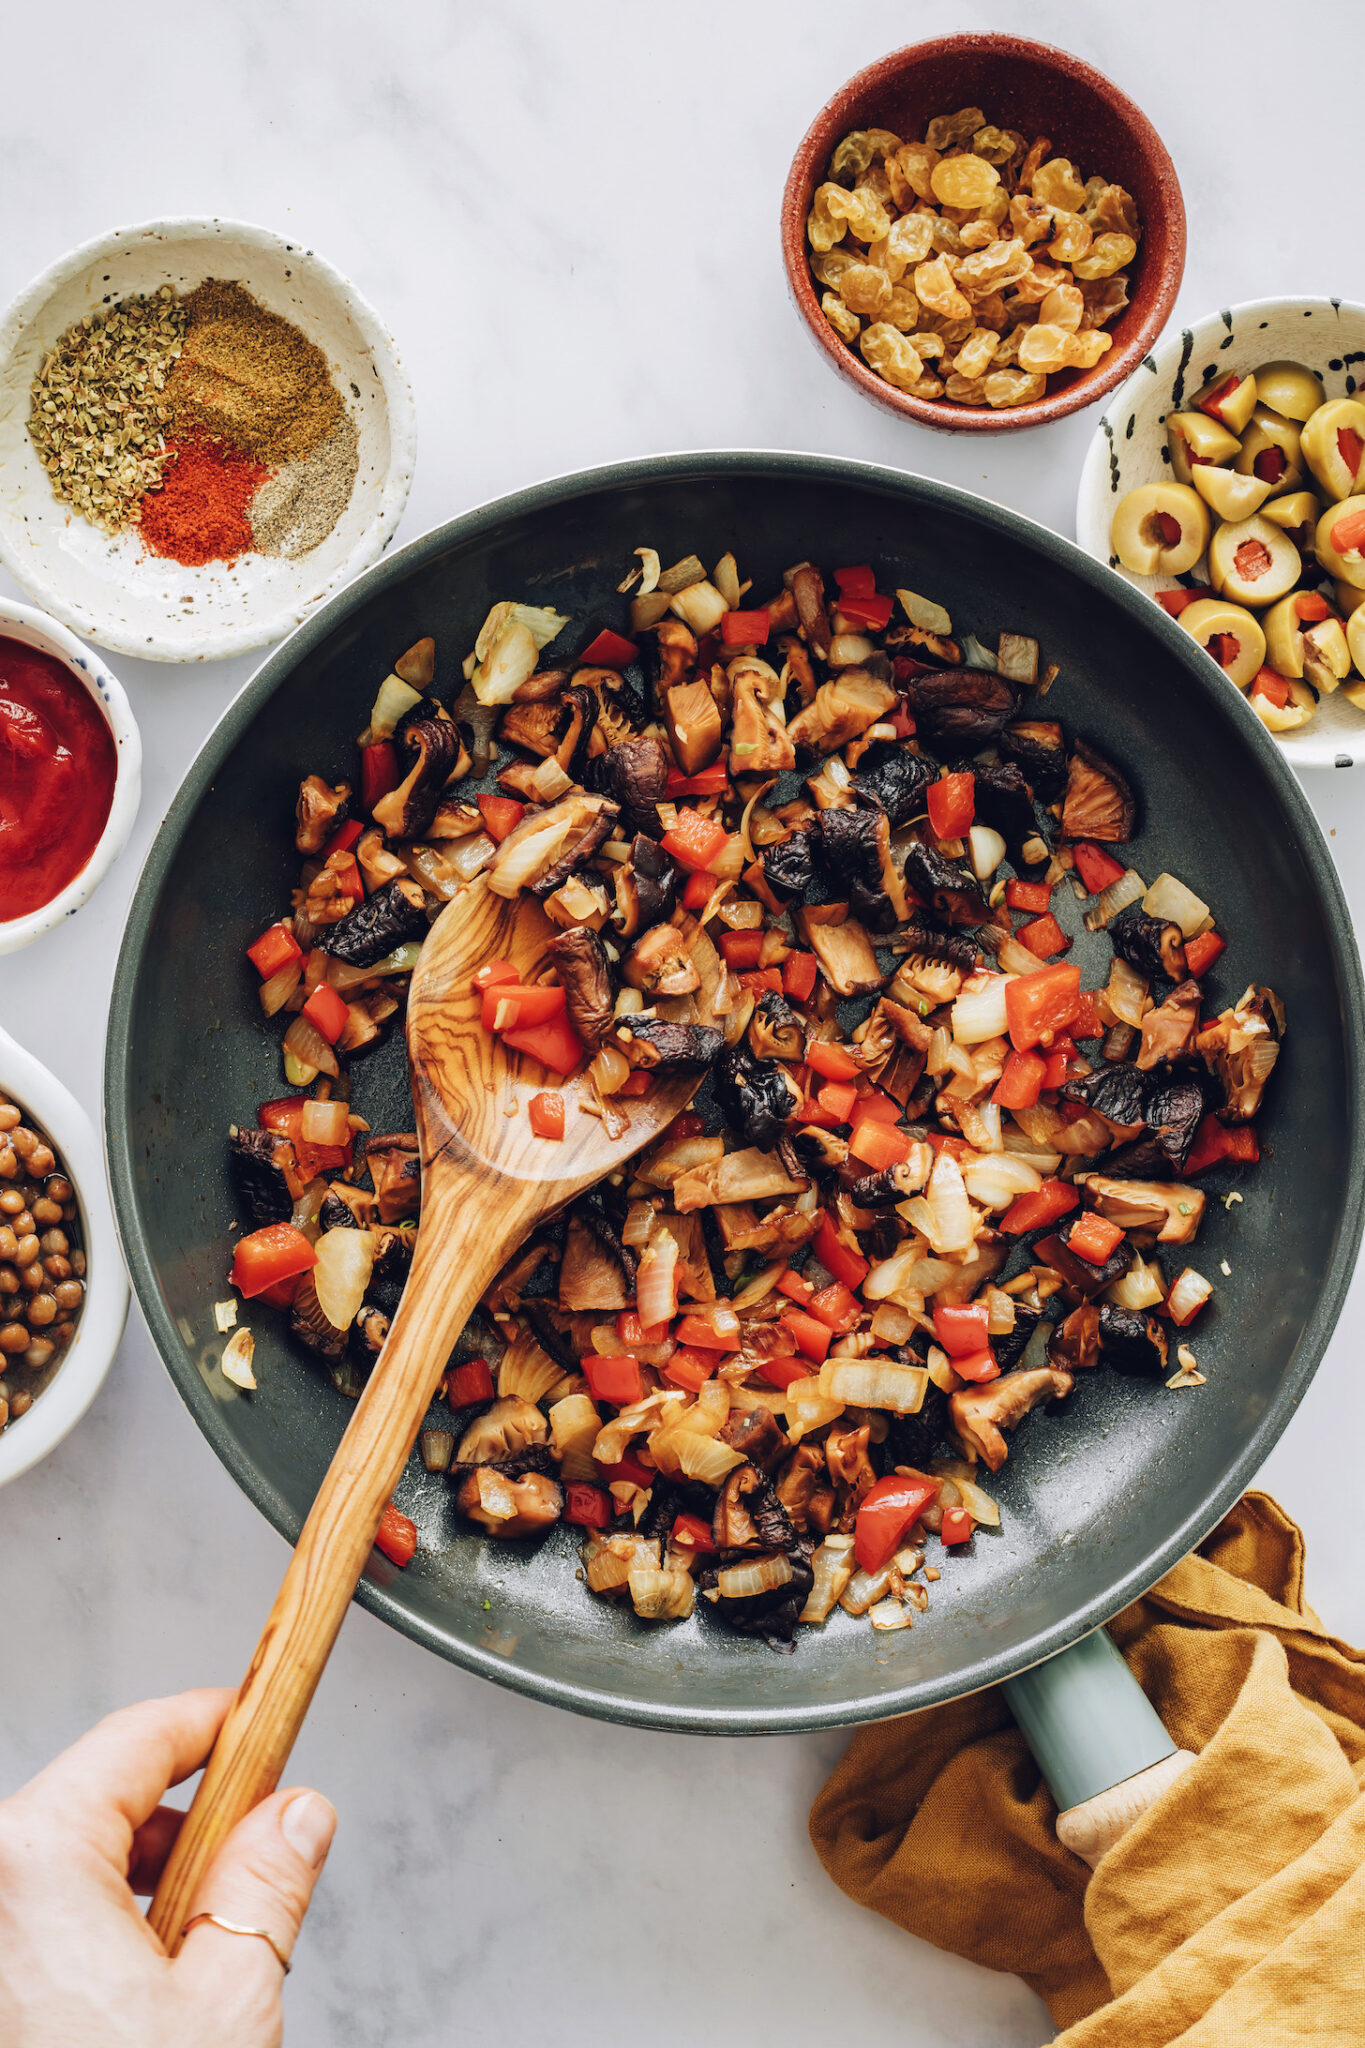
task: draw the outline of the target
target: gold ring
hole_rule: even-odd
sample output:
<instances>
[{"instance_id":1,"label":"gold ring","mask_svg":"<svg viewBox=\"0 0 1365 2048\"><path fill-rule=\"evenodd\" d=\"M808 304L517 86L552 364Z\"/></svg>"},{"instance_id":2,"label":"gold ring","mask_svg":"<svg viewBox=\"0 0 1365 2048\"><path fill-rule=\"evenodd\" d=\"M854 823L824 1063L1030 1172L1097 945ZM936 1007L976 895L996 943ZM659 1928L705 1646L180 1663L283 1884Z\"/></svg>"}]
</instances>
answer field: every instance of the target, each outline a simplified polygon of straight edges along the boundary
<instances>
[{"instance_id":1,"label":"gold ring","mask_svg":"<svg viewBox=\"0 0 1365 2048\"><path fill-rule=\"evenodd\" d=\"M260 1939L267 1943L287 1976L292 1968L291 1960L284 1954L274 1937L267 1930L238 1924L214 1913L205 1911L198 1913L189 1920L182 1929L182 1941L194 1928L204 1923L210 1923L227 1933Z\"/></svg>"}]
</instances>

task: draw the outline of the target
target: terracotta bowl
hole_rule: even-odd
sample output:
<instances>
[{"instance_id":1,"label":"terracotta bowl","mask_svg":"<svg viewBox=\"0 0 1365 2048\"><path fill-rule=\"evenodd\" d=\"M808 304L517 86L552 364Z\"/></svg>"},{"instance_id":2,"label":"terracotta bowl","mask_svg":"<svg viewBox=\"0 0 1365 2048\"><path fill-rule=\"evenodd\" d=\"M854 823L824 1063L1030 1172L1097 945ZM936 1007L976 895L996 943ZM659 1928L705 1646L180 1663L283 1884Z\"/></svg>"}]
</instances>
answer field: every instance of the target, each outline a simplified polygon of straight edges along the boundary
<instances>
[{"instance_id":1,"label":"terracotta bowl","mask_svg":"<svg viewBox=\"0 0 1365 2048\"><path fill-rule=\"evenodd\" d=\"M1143 113L1099 71L1061 50L1007 35L962 34L911 45L888 55L857 74L822 108L796 153L783 195L781 232L785 267L795 303L816 343L836 369L876 403L922 424L949 432L1004 432L1050 423L1095 402L1131 373L1156 340L1170 315L1182 278L1186 244L1185 206L1170 155ZM1132 192L1144 230L1130 275L1131 302L1110 328L1115 344L1094 370L1057 372L1042 400L999 410L913 398L883 381L835 332L823 316L809 267L806 223L812 200L839 139L852 130L876 126L918 140L932 117L970 105L981 106L988 122L1051 138L1054 153L1075 160L1084 176L1102 175Z\"/></svg>"}]
</instances>

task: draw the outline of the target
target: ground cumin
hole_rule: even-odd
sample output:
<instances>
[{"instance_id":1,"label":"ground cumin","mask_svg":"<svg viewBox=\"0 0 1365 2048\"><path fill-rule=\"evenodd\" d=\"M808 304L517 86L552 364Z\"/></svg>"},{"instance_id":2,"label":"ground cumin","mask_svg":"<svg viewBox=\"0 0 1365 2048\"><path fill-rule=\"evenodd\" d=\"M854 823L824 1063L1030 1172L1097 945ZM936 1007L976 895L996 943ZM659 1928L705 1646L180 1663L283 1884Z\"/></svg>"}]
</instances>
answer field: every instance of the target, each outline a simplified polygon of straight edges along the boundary
<instances>
[{"instance_id":1,"label":"ground cumin","mask_svg":"<svg viewBox=\"0 0 1365 2048\"><path fill-rule=\"evenodd\" d=\"M289 321L267 310L238 282L208 279L183 299L186 325L180 354L167 381L166 397L178 430L185 435L226 442L270 467L304 459L335 429L346 414L324 353Z\"/></svg>"}]
</instances>

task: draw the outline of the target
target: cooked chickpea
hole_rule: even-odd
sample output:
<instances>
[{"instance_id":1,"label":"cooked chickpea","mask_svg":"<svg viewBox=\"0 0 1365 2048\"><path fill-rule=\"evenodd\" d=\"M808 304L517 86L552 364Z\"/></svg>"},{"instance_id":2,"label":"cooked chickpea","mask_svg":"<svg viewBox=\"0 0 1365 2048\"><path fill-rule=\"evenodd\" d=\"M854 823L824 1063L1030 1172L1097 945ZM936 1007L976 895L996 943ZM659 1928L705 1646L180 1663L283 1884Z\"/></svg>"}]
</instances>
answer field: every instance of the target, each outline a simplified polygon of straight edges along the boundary
<instances>
[{"instance_id":1,"label":"cooked chickpea","mask_svg":"<svg viewBox=\"0 0 1365 2048\"><path fill-rule=\"evenodd\" d=\"M38 1258L40 1246L38 1238L30 1231L19 1236L18 1245L14 1261L22 1271Z\"/></svg>"},{"instance_id":2,"label":"cooked chickpea","mask_svg":"<svg viewBox=\"0 0 1365 2048\"><path fill-rule=\"evenodd\" d=\"M57 1225L62 1219L62 1209L60 1204L45 1195L30 1202L30 1209L36 1222L46 1225Z\"/></svg>"},{"instance_id":3,"label":"cooked chickpea","mask_svg":"<svg viewBox=\"0 0 1365 2048\"><path fill-rule=\"evenodd\" d=\"M38 1371L47 1365L55 1354L56 1345L46 1338L37 1338L30 1342L24 1356L24 1363L30 1371Z\"/></svg>"},{"instance_id":4,"label":"cooked chickpea","mask_svg":"<svg viewBox=\"0 0 1365 2048\"><path fill-rule=\"evenodd\" d=\"M44 1328L56 1319L58 1305L52 1293L44 1291L35 1294L28 1307L28 1320L31 1328Z\"/></svg>"},{"instance_id":5,"label":"cooked chickpea","mask_svg":"<svg viewBox=\"0 0 1365 2048\"><path fill-rule=\"evenodd\" d=\"M65 1256L69 1250L69 1240L65 1232L57 1228L51 1228L41 1232L40 1245L44 1254L53 1254Z\"/></svg>"},{"instance_id":6,"label":"cooked chickpea","mask_svg":"<svg viewBox=\"0 0 1365 2048\"><path fill-rule=\"evenodd\" d=\"M31 1295L41 1290L44 1283L44 1275L40 1261L35 1258L28 1266L19 1268L20 1291Z\"/></svg>"},{"instance_id":7,"label":"cooked chickpea","mask_svg":"<svg viewBox=\"0 0 1365 2048\"><path fill-rule=\"evenodd\" d=\"M15 1322L0 1325L0 1354L13 1355L25 1350L30 1342L26 1324Z\"/></svg>"},{"instance_id":8,"label":"cooked chickpea","mask_svg":"<svg viewBox=\"0 0 1365 2048\"><path fill-rule=\"evenodd\" d=\"M46 1185L46 1193L51 1200L60 1204L71 1202L74 1198L74 1189L70 1181L63 1175L56 1173L49 1176Z\"/></svg>"},{"instance_id":9,"label":"cooked chickpea","mask_svg":"<svg viewBox=\"0 0 1365 2048\"><path fill-rule=\"evenodd\" d=\"M1234 471L1207 464L1198 464L1193 469L1193 487L1222 521L1235 521L1247 519L1262 506L1272 487L1255 476L1239 475Z\"/></svg>"},{"instance_id":10,"label":"cooked chickpea","mask_svg":"<svg viewBox=\"0 0 1365 2048\"><path fill-rule=\"evenodd\" d=\"M1255 515L1245 519L1220 525L1209 544L1208 561L1210 580L1218 593L1243 605L1266 606L1287 593L1298 581L1303 567L1297 550L1281 529Z\"/></svg>"},{"instance_id":11,"label":"cooked chickpea","mask_svg":"<svg viewBox=\"0 0 1365 2048\"><path fill-rule=\"evenodd\" d=\"M50 1147L40 1141L29 1153L26 1163L28 1171L39 1177L43 1177L52 1171L55 1165L55 1156Z\"/></svg>"},{"instance_id":12,"label":"cooked chickpea","mask_svg":"<svg viewBox=\"0 0 1365 2048\"><path fill-rule=\"evenodd\" d=\"M1280 359L1260 366L1254 373L1259 400L1283 417L1301 423L1306 422L1315 410L1324 403L1325 395L1321 379L1307 367L1289 360Z\"/></svg>"},{"instance_id":13,"label":"cooked chickpea","mask_svg":"<svg viewBox=\"0 0 1365 2048\"><path fill-rule=\"evenodd\" d=\"M10 1416L11 1420L17 1419L27 1412L32 1404L32 1394L24 1389L13 1396L10 1405Z\"/></svg>"},{"instance_id":14,"label":"cooked chickpea","mask_svg":"<svg viewBox=\"0 0 1365 2048\"><path fill-rule=\"evenodd\" d=\"M1191 570L1208 545L1211 523L1208 508L1194 490L1177 484L1152 484L1127 493L1115 510L1110 541L1123 566L1135 574L1178 574Z\"/></svg>"},{"instance_id":15,"label":"cooked chickpea","mask_svg":"<svg viewBox=\"0 0 1365 2048\"><path fill-rule=\"evenodd\" d=\"M1238 687L1247 689L1264 663L1266 648L1264 633L1255 617L1242 606L1215 598L1198 600L1181 611L1178 622L1219 664Z\"/></svg>"},{"instance_id":16,"label":"cooked chickpea","mask_svg":"<svg viewBox=\"0 0 1365 2048\"><path fill-rule=\"evenodd\" d=\"M0 1384L0 1430L22 1417L32 1405L37 1381L72 1341L84 1295L85 1255L73 1244L77 1213L74 1188L43 1133L25 1123L19 1107L0 1095L0 1358L6 1362L7 1376Z\"/></svg>"},{"instance_id":17,"label":"cooked chickpea","mask_svg":"<svg viewBox=\"0 0 1365 2048\"><path fill-rule=\"evenodd\" d=\"M13 1264L0 1265L0 1295L12 1295L18 1292L20 1288L19 1274Z\"/></svg>"},{"instance_id":18,"label":"cooked chickpea","mask_svg":"<svg viewBox=\"0 0 1365 2048\"><path fill-rule=\"evenodd\" d=\"M78 1280L68 1278L60 1282L54 1289L54 1295L58 1308L67 1314L80 1307L84 1294L83 1284Z\"/></svg>"},{"instance_id":19,"label":"cooked chickpea","mask_svg":"<svg viewBox=\"0 0 1365 2048\"><path fill-rule=\"evenodd\" d=\"M7 1103L0 1103L0 1133L7 1133L13 1130L22 1120L21 1113L15 1105Z\"/></svg>"},{"instance_id":20,"label":"cooked chickpea","mask_svg":"<svg viewBox=\"0 0 1365 2048\"><path fill-rule=\"evenodd\" d=\"M26 1205L22 1192L16 1189L7 1189L0 1193L0 1213L13 1216L22 1212Z\"/></svg>"}]
</instances>

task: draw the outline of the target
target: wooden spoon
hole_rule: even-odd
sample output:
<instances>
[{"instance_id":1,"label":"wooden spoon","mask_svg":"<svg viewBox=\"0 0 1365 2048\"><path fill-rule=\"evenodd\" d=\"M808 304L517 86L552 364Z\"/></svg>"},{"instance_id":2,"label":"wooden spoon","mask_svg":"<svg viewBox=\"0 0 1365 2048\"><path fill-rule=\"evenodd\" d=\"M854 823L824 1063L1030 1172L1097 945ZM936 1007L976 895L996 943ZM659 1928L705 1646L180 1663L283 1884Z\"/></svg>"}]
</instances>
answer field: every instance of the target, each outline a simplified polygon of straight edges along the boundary
<instances>
[{"instance_id":1,"label":"wooden spoon","mask_svg":"<svg viewBox=\"0 0 1365 2048\"><path fill-rule=\"evenodd\" d=\"M657 1137L700 1086L701 1072L657 1076L647 1096L613 1104L615 1137L601 1118L579 1110L589 1092L508 1051L483 1025L473 973L491 958L509 959L525 982L542 972L552 927L534 897L500 898L481 877L448 904L431 928L412 976L407 1021L409 1060L422 1167L422 1211L411 1270L393 1326L310 1511L258 1645L155 1893L148 1919L170 1954L176 1953L200 1881L216 1849L239 1820L276 1787L371 1550L384 1507L391 1498L460 1332L489 1283L534 1227ZM547 1087L565 1095L566 1125L562 1142L536 1139L525 1111L529 1097ZM710 1021L720 962L699 930L689 941L704 985L696 998L700 1020Z\"/></svg>"}]
</instances>

